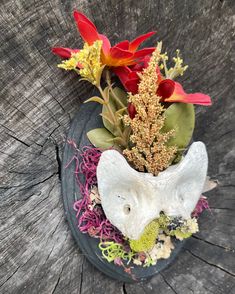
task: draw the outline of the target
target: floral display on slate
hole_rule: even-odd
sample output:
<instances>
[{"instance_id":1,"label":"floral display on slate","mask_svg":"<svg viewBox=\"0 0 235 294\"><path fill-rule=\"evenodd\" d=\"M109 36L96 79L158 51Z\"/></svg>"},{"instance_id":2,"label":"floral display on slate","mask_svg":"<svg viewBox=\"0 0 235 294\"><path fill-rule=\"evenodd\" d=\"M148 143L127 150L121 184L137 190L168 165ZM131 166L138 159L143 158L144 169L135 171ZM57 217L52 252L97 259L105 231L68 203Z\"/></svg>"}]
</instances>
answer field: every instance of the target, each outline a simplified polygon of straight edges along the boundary
<instances>
[{"instance_id":1,"label":"floral display on slate","mask_svg":"<svg viewBox=\"0 0 235 294\"><path fill-rule=\"evenodd\" d=\"M187 93L175 79L184 74L188 66L183 64L183 60L178 49L168 66L169 57L162 49L162 42L158 42L155 47L139 48L144 41L153 36L156 32L149 32L130 41L125 40L113 46L105 35L99 33L95 25L81 12L75 11L74 16L77 26L84 43L83 49L75 49L56 47L52 49L53 53L63 58L58 67L62 69L76 72L82 80L88 81L98 89L99 95L89 98L85 103L99 103L102 107L101 115L104 127L90 130L87 135L92 145L78 149L75 141L67 141L74 150L74 157L70 160L76 163L75 173L82 197L74 203L74 213L76 213L78 228L83 233L99 239L99 248L103 258L127 269L128 265L147 267L154 265L161 259L168 259L174 249L174 241L188 238L199 230L197 219L203 210L209 208L207 198L201 194L211 189L215 185L207 176L208 159L205 144L199 141L191 143L195 122L194 104L207 106L211 105L211 97L201 93ZM116 86L118 79L123 89ZM78 179L82 173L84 181Z\"/></svg>"}]
</instances>

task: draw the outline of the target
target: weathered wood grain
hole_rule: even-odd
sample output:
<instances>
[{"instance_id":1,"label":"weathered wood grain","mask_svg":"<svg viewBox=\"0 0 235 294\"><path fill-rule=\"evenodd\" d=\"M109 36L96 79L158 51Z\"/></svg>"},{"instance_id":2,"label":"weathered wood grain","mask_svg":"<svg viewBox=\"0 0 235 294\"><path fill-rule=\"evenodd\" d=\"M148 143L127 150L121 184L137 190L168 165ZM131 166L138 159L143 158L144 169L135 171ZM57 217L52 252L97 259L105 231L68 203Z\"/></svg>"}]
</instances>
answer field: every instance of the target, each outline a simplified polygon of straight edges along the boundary
<instances>
[{"instance_id":1,"label":"weathered wood grain","mask_svg":"<svg viewBox=\"0 0 235 294\"><path fill-rule=\"evenodd\" d=\"M235 112L234 59L235 2L227 0L138 1L124 0L87 1L61 0L49 1L29 0L2 0L0 7L1 32L0 36L1 54L0 147L0 293L137 293L186 293L220 293L227 294L235 292L234 246L235 242L234 216L235 206L234 188L235 184ZM57 45L79 48L82 44L71 15L74 8L80 9L95 21L100 31L108 35L113 43L125 39L129 39L156 28L158 40L163 40L167 51L171 53L177 48L181 49L189 68L182 80L187 91L201 91L213 96L213 106L209 108L197 107L197 124L194 139L204 141L208 148L210 162L209 175L219 180L219 187L208 194L212 209L201 217L201 232L190 240L173 265L144 284L124 285L109 279L92 267L81 254L73 240L64 219L59 179L61 151L71 119L79 108L81 101L92 95L92 87L85 82L79 83L77 77L71 73L66 73L56 68L57 58L50 53L50 47ZM153 45L154 38L148 42Z\"/></svg>"}]
</instances>

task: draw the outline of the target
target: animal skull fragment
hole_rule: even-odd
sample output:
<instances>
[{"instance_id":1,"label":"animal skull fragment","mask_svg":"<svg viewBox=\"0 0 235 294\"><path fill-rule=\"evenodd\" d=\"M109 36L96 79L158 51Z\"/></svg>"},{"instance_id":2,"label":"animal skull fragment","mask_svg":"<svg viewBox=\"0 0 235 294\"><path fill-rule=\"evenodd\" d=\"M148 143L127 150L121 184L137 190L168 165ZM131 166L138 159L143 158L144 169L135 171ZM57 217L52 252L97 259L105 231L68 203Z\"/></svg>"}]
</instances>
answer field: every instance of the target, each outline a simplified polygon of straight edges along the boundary
<instances>
[{"instance_id":1,"label":"animal skull fragment","mask_svg":"<svg viewBox=\"0 0 235 294\"><path fill-rule=\"evenodd\" d=\"M141 235L146 225L159 216L162 210L167 216L180 216L186 219L189 218L197 203L201 195L206 180L208 161L207 152L204 143L200 142L195 142L190 147L185 157L177 164L171 166L156 176L148 173L138 172L129 165L124 157L117 150L107 150L102 153L97 169L98 188L101 199L101 204L106 215L110 222L115 226L127 237L131 239L138 239Z\"/></svg>"}]
</instances>

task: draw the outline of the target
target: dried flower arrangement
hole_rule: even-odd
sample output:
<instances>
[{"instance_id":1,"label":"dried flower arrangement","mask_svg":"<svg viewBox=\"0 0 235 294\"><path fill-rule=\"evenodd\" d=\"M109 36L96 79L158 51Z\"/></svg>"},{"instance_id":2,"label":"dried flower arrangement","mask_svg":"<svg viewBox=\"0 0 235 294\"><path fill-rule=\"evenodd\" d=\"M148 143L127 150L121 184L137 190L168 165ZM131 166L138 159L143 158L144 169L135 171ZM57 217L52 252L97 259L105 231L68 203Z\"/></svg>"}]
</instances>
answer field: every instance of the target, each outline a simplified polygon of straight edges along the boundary
<instances>
[{"instance_id":1,"label":"dried flower arrangement","mask_svg":"<svg viewBox=\"0 0 235 294\"><path fill-rule=\"evenodd\" d=\"M168 68L167 64L168 58L167 53L162 53L162 43L158 42L156 47L138 49L142 42L156 33L150 32L140 36L130 42L125 40L112 47L106 35L99 34L94 24L82 12L74 11L74 17L81 35L85 43L83 49L73 49L58 47L52 49L53 53L65 59L58 67L67 70L73 70L85 80L93 84L101 94L90 98L84 102L95 102L101 104L102 108L101 114L104 127L91 130L86 134L93 146L86 146L79 151L74 141L68 141L75 153L72 159L76 163L75 175L83 197L74 203L78 225L80 231L100 240L99 247L104 259L124 268L128 272L128 264L147 267L156 264L158 260L169 258L174 247L174 239L182 240L189 237L198 231L197 218L202 211L209 208L206 197L202 195L203 191L213 188L214 184L206 177L208 163L206 149L202 142L193 143L188 149L195 123L194 104L211 105L211 98L203 93L187 94L180 83L173 80L182 75L188 67L184 65L178 49L173 59L174 67ZM113 86L115 76L119 78L125 90ZM78 175L83 174L85 179L82 183ZM101 86L101 79L107 86Z\"/></svg>"}]
</instances>

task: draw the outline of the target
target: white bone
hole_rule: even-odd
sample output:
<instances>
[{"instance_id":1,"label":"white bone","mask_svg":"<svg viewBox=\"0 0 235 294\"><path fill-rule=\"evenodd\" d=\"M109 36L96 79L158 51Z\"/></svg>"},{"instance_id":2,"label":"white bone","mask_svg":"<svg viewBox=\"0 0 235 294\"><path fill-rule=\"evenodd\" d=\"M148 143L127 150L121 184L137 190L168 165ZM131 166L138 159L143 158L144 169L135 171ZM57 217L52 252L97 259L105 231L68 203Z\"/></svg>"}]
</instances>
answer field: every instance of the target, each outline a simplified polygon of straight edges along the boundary
<instances>
[{"instance_id":1,"label":"white bone","mask_svg":"<svg viewBox=\"0 0 235 294\"><path fill-rule=\"evenodd\" d=\"M162 210L167 216L180 216L186 219L189 218L197 203L201 195L206 179L208 160L205 145L201 142L195 142L190 147L185 157L177 164L171 166L157 176L147 173L138 172L129 165L126 160L118 151L112 150L103 151L97 169L98 188L101 199L101 204L106 215L110 222L120 230L124 236L134 239L138 239L141 235L146 225L159 216L159 214Z\"/></svg>"}]
</instances>

